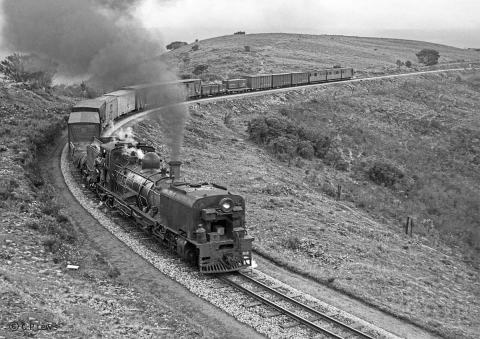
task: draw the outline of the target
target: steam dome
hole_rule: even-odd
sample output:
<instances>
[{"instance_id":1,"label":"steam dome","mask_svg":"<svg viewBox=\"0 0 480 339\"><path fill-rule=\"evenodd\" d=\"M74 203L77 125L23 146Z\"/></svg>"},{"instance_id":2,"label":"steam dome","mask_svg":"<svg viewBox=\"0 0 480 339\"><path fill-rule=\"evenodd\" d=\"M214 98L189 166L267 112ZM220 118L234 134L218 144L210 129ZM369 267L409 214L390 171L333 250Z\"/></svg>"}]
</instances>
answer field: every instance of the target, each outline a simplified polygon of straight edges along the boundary
<instances>
[{"instance_id":1,"label":"steam dome","mask_svg":"<svg viewBox=\"0 0 480 339\"><path fill-rule=\"evenodd\" d=\"M160 158L156 153L152 152L147 152L142 160L142 169L160 169L160 162L161 162Z\"/></svg>"}]
</instances>

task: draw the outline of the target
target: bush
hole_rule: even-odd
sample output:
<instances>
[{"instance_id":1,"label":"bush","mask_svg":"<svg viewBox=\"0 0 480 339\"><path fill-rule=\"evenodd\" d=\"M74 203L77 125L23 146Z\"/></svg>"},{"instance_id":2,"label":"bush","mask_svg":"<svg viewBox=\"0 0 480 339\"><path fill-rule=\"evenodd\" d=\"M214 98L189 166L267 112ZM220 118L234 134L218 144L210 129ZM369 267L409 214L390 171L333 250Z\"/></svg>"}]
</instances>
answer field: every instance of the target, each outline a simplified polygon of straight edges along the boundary
<instances>
[{"instance_id":1,"label":"bush","mask_svg":"<svg viewBox=\"0 0 480 339\"><path fill-rule=\"evenodd\" d=\"M199 49L199 45L198 44L194 44L196 45L192 46L191 50L196 51Z\"/></svg>"},{"instance_id":2,"label":"bush","mask_svg":"<svg viewBox=\"0 0 480 339\"><path fill-rule=\"evenodd\" d=\"M57 238L52 236L43 241L43 245L48 252L55 253L59 250L62 244L60 240Z\"/></svg>"},{"instance_id":3,"label":"bush","mask_svg":"<svg viewBox=\"0 0 480 339\"><path fill-rule=\"evenodd\" d=\"M298 155L304 158L308 159L312 159L315 153L315 150L311 142L312 141L305 140L303 140L298 143Z\"/></svg>"},{"instance_id":4,"label":"bush","mask_svg":"<svg viewBox=\"0 0 480 339\"><path fill-rule=\"evenodd\" d=\"M383 160L378 160L368 169L368 177L373 181L378 184L382 184L386 187L391 187L396 184L402 179L404 178L404 174L402 170L390 163Z\"/></svg>"},{"instance_id":5,"label":"bush","mask_svg":"<svg viewBox=\"0 0 480 339\"><path fill-rule=\"evenodd\" d=\"M438 51L431 49L422 49L420 52L416 53L416 55L420 63L422 63L428 66L438 64L438 60L440 56Z\"/></svg>"},{"instance_id":6,"label":"bush","mask_svg":"<svg viewBox=\"0 0 480 339\"><path fill-rule=\"evenodd\" d=\"M6 57L0 64L0 71L4 74L7 79L17 82L26 82L30 84L32 88L50 87L58 66L58 63L52 61L41 57L35 54L22 55L20 54L14 54Z\"/></svg>"},{"instance_id":7,"label":"bush","mask_svg":"<svg viewBox=\"0 0 480 339\"><path fill-rule=\"evenodd\" d=\"M405 66L409 68L412 66L412 62L409 60L408 59L405 63Z\"/></svg>"},{"instance_id":8,"label":"bush","mask_svg":"<svg viewBox=\"0 0 480 339\"><path fill-rule=\"evenodd\" d=\"M121 275L121 274L120 270L116 267L110 267L107 271L107 276L110 278L115 280L117 277Z\"/></svg>"},{"instance_id":9,"label":"bush","mask_svg":"<svg viewBox=\"0 0 480 339\"><path fill-rule=\"evenodd\" d=\"M285 239L283 243L283 246L288 249L293 250L300 250L302 246L302 244L299 238L297 237L290 237L286 239Z\"/></svg>"},{"instance_id":10,"label":"bush","mask_svg":"<svg viewBox=\"0 0 480 339\"><path fill-rule=\"evenodd\" d=\"M198 75L199 75L204 72L208 69L208 65L197 65L192 72L193 74Z\"/></svg>"},{"instance_id":11,"label":"bush","mask_svg":"<svg viewBox=\"0 0 480 339\"><path fill-rule=\"evenodd\" d=\"M275 138L270 141L268 145L271 150L276 154L284 154L292 157L295 155L297 147L297 141L288 137L284 136L280 136L276 138Z\"/></svg>"},{"instance_id":12,"label":"bush","mask_svg":"<svg viewBox=\"0 0 480 339\"><path fill-rule=\"evenodd\" d=\"M327 136L322 136L312 128L301 126L297 126L288 116L295 114L285 109L279 111L282 116L272 115L253 119L249 122L247 130L251 139L260 144L267 145L274 154L279 155L281 159L290 159L296 155L308 159L315 157L324 158L331 146L331 139Z\"/></svg>"},{"instance_id":13,"label":"bush","mask_svg":"<svg viewBox=\"0 0 480 339\"><path fill-rule=\"evenodd\" d=\"M166 49L169 50L173 50L179 48L183 46L188 45L187 42L174 41L166 46Z\"/></svg>"}]
</instances>

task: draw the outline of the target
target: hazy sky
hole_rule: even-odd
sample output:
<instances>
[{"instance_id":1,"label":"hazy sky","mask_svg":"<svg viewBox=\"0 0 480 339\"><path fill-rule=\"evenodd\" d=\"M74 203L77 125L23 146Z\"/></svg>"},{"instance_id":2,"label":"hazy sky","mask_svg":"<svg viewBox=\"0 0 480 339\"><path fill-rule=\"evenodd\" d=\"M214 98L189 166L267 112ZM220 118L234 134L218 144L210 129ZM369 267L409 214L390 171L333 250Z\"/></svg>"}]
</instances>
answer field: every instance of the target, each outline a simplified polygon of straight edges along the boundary
<instances>
[{"instance_id":1,"label":"hazy sky","mask_svg":"<svg viewBox=\"0 0 480 339\"><path fill-rule=\"evenodd\" d=\"M464 48L469 47L480 48L480 0L300 0L0 0L0 59L13 52L23 53L36 52L57 59L61 53L65 54L64 60L73 61L86 55L84 63L91 70L96 61L111 55L104 52L117 46L120 52L117 56L124 58L133 53L144 50L141 44L147 42L153 55L165 51L165 46L172 41L190 42L231 34L238 31L249 33L290 33L347 35L406 39L426 41ZM67 65L70 70L79 65ZM106 7L99 11L100 4Z\"/></svg>"},{"instance_id":2,"label":"hazy sky","mask_svg":"<svg viewBox=\"0 0 480 339\"><path fill-rule=\"evenodd\" d=\"M145 0L136 12L147 26L161 28L165 41L170 42L178 40L189 42L219 36L232 34L237 31L245 31L249 33L266 33L273 32L344 35L387 37L427 41L459 47L480 47L480 0L474 0L318 0Z\"/></svg>"}]
</instances>

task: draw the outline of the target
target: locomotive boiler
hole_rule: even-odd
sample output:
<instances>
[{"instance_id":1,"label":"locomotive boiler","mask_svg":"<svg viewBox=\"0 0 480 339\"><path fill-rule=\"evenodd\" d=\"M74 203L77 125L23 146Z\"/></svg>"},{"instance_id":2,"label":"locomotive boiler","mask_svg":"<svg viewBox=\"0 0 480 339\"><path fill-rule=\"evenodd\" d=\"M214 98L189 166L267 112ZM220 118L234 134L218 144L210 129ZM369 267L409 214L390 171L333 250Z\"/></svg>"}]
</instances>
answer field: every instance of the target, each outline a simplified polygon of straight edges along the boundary
<instances>
[{"instance_id":1,"label":"locomotive boiler","mask_svg":"<svg viewBox=\"0 0 480 339\"><path fill-rule=\"evenodd\" d=\"M254 238L247 234L245 226L245 201L241 196L231 193L224 187L214 184L181 182L180 177L180 161L169 161L169 170L162 166L162 161L153 148L142 143L134 144L117 141L111 138L95 138L93 143L87 147L87 154L83 164L83 172L87 185L96 190L100 198L110 208L115 209L126 217L132 218L136 224L156 239L189 262L197 266L202 273L214 273L234 271L251 264L251 251Z\"/></svg>"}]
</instances>

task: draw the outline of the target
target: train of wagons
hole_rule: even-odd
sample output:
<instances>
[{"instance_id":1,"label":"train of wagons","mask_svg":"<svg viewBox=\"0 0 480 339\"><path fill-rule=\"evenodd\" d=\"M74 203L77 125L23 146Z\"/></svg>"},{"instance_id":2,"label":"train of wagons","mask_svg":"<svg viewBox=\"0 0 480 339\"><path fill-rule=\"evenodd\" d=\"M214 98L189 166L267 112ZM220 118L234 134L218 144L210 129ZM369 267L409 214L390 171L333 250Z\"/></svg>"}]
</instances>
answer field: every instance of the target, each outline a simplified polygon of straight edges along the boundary
<instances>
[{"instance_id":1,"label":"train of wagons","mask_svg":"<svg viewBox=\"0 0 480 339\"><path fill-rule=\"evenodd\" d=\"M101 136L101 131L113 121L130 113L161 106L165 95L174 93L181 100L240 92L262 90L321 82L349 79L353 77L353 68L335 68L318 71L252 75L239 79L224 80L222 84L204 84L198 79L130 86L94 99L80 101L73 107L68 120L68 139L70 156L81 173L85 185L95 192L106 206L133 220L138 226L164 245L198 268L201 273L218 273L235 271L252 265L252 243L254 238L248 234L245 225L245 202L242 197L217 184L184 182L180 180L180 161L170 161L167 169L153 147L128 138Z\"/></svg>"}]
</instances>

